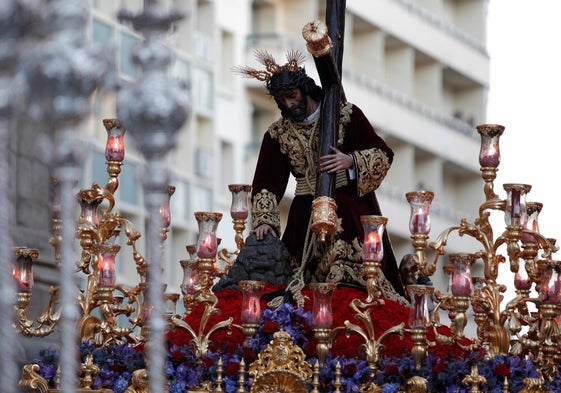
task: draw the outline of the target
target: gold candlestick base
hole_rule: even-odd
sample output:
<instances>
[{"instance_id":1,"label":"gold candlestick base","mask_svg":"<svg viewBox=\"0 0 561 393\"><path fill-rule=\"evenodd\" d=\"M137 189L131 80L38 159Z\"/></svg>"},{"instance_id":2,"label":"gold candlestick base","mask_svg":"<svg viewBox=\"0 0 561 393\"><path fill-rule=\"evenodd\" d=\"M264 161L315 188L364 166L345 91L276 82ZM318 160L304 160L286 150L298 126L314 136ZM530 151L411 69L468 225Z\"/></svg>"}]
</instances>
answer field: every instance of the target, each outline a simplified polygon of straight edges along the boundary
<instances>
[{"instance_id":1,"label":"gold candlestick base","mask_svg":"<svg viewBox=\"0 0 561 393\"><path fill-rule=\"evenodd\" d=\"M246 340L254 337L257 331L258 325L258 324L249 323L245 323L243 324L242 325L242 332Z\"/></svg>"},{"instance_id":2,"label":"gold candlestick base","mask_svg":"<svg viewBox=\"0 0 561 393\"><path fill-rule=\"evenodd\" d=\"M416 370L421 370L422 362L426 355L426 352L428 348L428 344L426 336L426 329L422 328L415 328L407 331L411 334L411 338L413 345L411 352L412 358L414 359L415 365Z\"/></svg>"},{"instance_id":3,"label":"gold candlestick base","mask_svg":"<svg viewBox=\"0 0 561 393\"><path fill-rule=\"evenodd\" d=\"M323 367L324 364L329 352L330 348L329 340L331 333L331 329L323 328L315 328L314 331L314 336L318 342L316 346L317 353L319 366Z\"/></svg>"}]
</instances>

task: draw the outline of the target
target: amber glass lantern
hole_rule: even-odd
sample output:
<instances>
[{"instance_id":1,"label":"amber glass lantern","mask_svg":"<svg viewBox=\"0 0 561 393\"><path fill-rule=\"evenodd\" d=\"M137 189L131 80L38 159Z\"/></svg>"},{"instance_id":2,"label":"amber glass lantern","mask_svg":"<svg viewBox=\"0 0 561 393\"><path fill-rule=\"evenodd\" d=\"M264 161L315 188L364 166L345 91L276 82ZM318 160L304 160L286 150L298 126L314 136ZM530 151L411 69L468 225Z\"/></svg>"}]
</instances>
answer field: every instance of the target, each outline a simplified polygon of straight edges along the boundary
<instances>
[{"instance_id":1,"label":"amber glass lantern","mask_svg":"<svg viewBox=\"0 0 561 393\"><path fill-rule=\"evenodd\" d=\"M175 191L175 187L170 185L169 187L168 185L167 195L162 204L159 210L159 213L162 220L162 228L168 228L171 224L171 217L170 200Z\"/></svg>"},{"instance_id":2,"label":"amber glass lantern","mask_svg":"<svg viewBox=\"0 0 561 393\"><path fill-rule=\"evenodd\" d=\"M504 184L503 186L507 194L505 210L505 222L507 226L517 226L524 225L527 221L526 195L531 189L531 185L523 184Z\"/></svg>"},{"instance_id":3,"label":"amber glass lantern","mask_svg":"<svg viewBox=\"0 0 561 393\"><path fill-rule=\"evenodd\" d=\"M451 291L454 296L465 297L470 296L472 292L472 287L471 266L474 260L473 254L463 253L454 253L449 255L452 264L454 268L452 275Z\"/></svg>"},{"instance_id":4,"label":"amber glass lantern","mask_svg":"<svg viewBox=\"0 0 561 393\"><path fill-rule=\"evenodd\" d=\"M97 255L97 274L98 272L97 281L98 287L103 288L111 288L115 286L116 280L115 262L116 256L120 249L120 245L110 244L93 245L93 250Z\"/></svg>"},{"instance_id":5,"label":"amber glass lantern","mask_svg":"<svg viewBox=\"0 0 561 393\"><path fill-rule=\"evenodd\" d=\"M426 328L430 321L430 307L431 297L434 292L434 287L426 285L408 285L406 288L407 292L412 303L409 315L409 324L410 328Z\"/></svg>"},{"instance_id":6,"label":"amber glass lantern","mask_svg":"<svg viewBox=\"0 0 561 393\"><path fill-rule=\"evenodd\" d=\"M336 287L334 283L310 283L309 286L312 293L313 302L312 317L312 324L315 329L330 329L333 322L332 301L333 294Z\"/></svg>"},{"instance_id":7,"label":"amber glass lantern","mask_svg":"<svg viewBox=\"0 0 561 393\"><path fill-rule=\"evenodd\" d=\"M482 125L476 126L481 138L481 143L480 147L479 160L481 167L496 168L499 166L501 158L499 144L500 137L504 131L504 127L500 125Z\"/></svg>"},{"instance_id":8,"label":"amber glass lantern","mask_svg":"<svg viewBox=\"0 0 561 393\"><path fill-rule=\"evenodd\" d=\"M108 123L107 134L107 139L105 151L105 159L110 162L123 162L125 155L125 146L124 139L126 130L122 128L120 122L114 119L111 123Z\"/></svg>"},{"instance_id":9,"label":"amber glass lantern","mask_svg":"<svg viewBox=\"0 0 561 393\"><path fill-rule=\"evenodd\" d=\"M408 192L405 196L410 205L410 211L409 230L412 235L428 235L431 229L430 214L430 209L432 201L434 197L434 193L430 191L421 191Z\"/></svg>"},{"instance_id":10,"label":"amber glass lantern","mask_svg":"<svg viewBox=\"0 0 561 393\"><path fill-rule=\"evenodd\" d=\"M208 212L195 212L195 216L199 227L199 234L197 244L197 257L203 259L215 259L217 254L217 248L218 246L216 234L217 227L222 217L222 213Z\"/></svg>"},{"instance_id":11,"label":"amber glass lantern","mask_svg":"<svg viewBox=\"0 0 561 393\"><path fill-rule=\"evenodd\" d=\"M228 187L232 195L232 199L231 204L230 213L233 220L247 220L249 213L249 208L250 194L252 189L252 185L242 184L230 184Z\"/></svg>"},{"instance_id":12,"label":"amber glass lantern","mask_svg":"<svg viewBox=\"0 0 561 393\"><path fill-rule=\"evenodd\" d=\"M180 288L183 295L192 295L196 293L199 283L198 273L196 269L196 260L180 260L180 264L183 270L183 278L182 283Z\"/></svg>"},{"instance_id":13,"label":"amber glass lantern","mask_svg":"<svg viewBox=\"0 0 561 393\"><path fill-rule=\"evenodd\" d=\"M524 224L525 229L539 234L539 229L538 218L543 206L543 204L539 202L526 202L526 221ZM535 244L536 242L535 237L528 233L523 233L521 239L523 243L528 243Z\"/></svg>"},{"instance_id":14,"label":"amber glass lantern","mask_svg":"<svg viewBox=\"0 0 561 393\"><path fill-rule=\"evenodd\" d=\"M364 237L363 241L362 254L363 261L369 261L378 262L382 261L384 253L383 244L382 240L388 220L386 217L374 215L364 215L360 217L364 232Z\"/></svg>"},{"instance_id":15,"label":"amber glass lantern","mask_svg":"<svg viewBox=\"0 0 561 393\"><path fill-rule=\"evenodd\" d=\"M248 219L250 207L250 202L252 186L245 184L230 184L229 187L232 197L230 212L234 224L235 240L237 248L236 253L238 253L244 245L244 238L243 233L246 226L246 220Z\"/></svg>"},{"instance_id":16,"label":"amber glass lantern","mask_svg":"<svg viewBox=\"0 0 561 393\"><path fill-rule=\"evenodd\" d=\"M175 293L165 293L164 296L164 316L167 322L169 323L174 316L176 315L177 303L177 302L179 298L179 294Z\"/></svg>"},{"instance_id":17,"label":"amber glass lantern","mask_svg":"<svg viewBox=\"0 0 561 393\"><path fill-rule=\"evenodd\" d=\"M91 190L82 190L78 196L78 200L81 210L80 215L80 219L82 222L86 222L97 228L99 224L99 220L98 209L102 201L102 198L98 198L97 196L93 195Z\"/></svg>"},{"instance_id":18,"label":"amber glass lantern","mask_svg":"<svg viewBox=\"0 0 561 393\"><path fill-rule=\"evenodd\" d=\"M238 285L242 292L241 321L243 325L257 325L262 317L261 301L261 295L265 284L263 281L251 280L243 280L238 282Z\"/></svg>"},{"instance_id":19,"label":"amber glass lantern","mask_svg":"<svg viewBox=\"0 0 561 393\"><path fill-rule=\"evenodd\" d=\"M241 313L240 317L242 325L242 331L246 339L253 337L256 332L262 315L261 300L261 295L265 285L264 281L252 280L242 280L237 283L242 293L242 298Z\"/></svg>"},{"instance_id":20,"label":"amber glass lantern","mask_svg":"<svg viewBox=\"0 0 561 393\"><path fill-rule=\"evenodd\" d=\"M518 267L514 279L514 285L516 290L523 291L527 291L532 287L532 282L526 269L525 264L525 260L522 258L518 258Z\"/></svg>"},{"instance_id":21,"label":"amber glass lantern","mask_svg":"<svg viewBox=\"0 0 561 393\"><path fill-rule=\"evenodd\" d=\"M329 349L329 338L333 322L332 299L336 284L332 283L310 283L309 285L312 295L313 302L312 315L312 325L314 329L314 336L317 341L316 348L319 366L322 367L328 355ZM372 262L364 262L367 263L374 263Z\"/></svg>"},{"instance_id":22,"label":"amber glass lantern","mask_svg":"<svg viewBox=\"0 0 561 393\"><path fill-rule=\"evenodd\" d=\"M15 247L14 252L15 258L12 270L12 275L15 283L16 289L19 293L31 293L34 281L33 272L33 262L38 258L38 251L36 250L23 247Z\"/></svg>"}]
</instances>

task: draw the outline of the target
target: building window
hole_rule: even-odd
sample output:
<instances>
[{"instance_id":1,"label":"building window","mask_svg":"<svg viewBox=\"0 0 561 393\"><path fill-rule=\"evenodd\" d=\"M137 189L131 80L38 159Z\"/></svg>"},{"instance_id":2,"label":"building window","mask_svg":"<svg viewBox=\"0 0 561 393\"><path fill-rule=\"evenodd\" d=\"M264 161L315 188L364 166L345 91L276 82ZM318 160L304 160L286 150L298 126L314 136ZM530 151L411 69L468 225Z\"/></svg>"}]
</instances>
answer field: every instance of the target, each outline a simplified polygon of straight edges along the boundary
<instances>
[{"instance_id":1,"label":"building window","mask_svg":"<svg viewBox=\"0 0 561 393\"><path fill-rule=\"evenodd\" d=\"M91 181L96 183L102 186L106 184L108 177L105 162L104 152L94 151L92 155L92 177Z\"/></svg>"},{"instance_id":2,"label":"building window","mask_svg":"<svg viewBox=\"0 0 561 393\"><path fill-rule=\"evenodd\" d=\"M190 81L190 67L187 61L180 58L176 58L172 65L171 74L174 79L182 83L186 86L188 86Z\"/></svg>"},{"instance_id":3,"label":"building window","mask_svg":"<svg viewBox=\"0 0 561 393\"><path fill-rule=\"evenodd\" d=\"M213 197L211 189L195 185L192 185L191 190L191 198L192 206L196 207L196 211L212 211L213 202L212 199Z\"/></svg>"},{"instance_id":4,"label":"building window","mask_svg":"<svg viewBox=\"0 0 561 393\"><path fill-rule=\"evenodd\" d=\"M192 213L189 208L189 186L188 182L179 180L173 184L176 188L174 193L171 198L171 205L172 223L174 222L174 218L177 218L177 221L189 221L193 219Z\"/></svg>"},{"instance_id":5,"label":"building window","mask_svg":"<svg viewBox=\"0 0 561 393\"><path fill-rule=\"evenodd\" d=\"M111 45L113 38L113 28L108 24L96 19L93 19L92 26L92 38L93 42L100 43L104 47L108 47Z\"/></svg>"},{"instance_id":6,"label":"building window","mask_svg":"<svg viewBox=\"0 0 561 393\"><path fill-rule=\"evenodd\" d=\"M232 144L224 141L222 141L221 146L221 152L220 156L222 161L222 169L220 174L221 178L221 184L222 190L228 190L228 186L231 182L234 177L234 166L235 164L233 147Z\"/></svg>"},{"instance_id":7,"label":"building window","mask_svg":"<svg viewBox=\"0 0 561 393\"><path fill-rule=\"evenodd\" d=\"M122 75L130 78L134 78L138 74L138 70L137 66L133 63L132 58L132 52L134 47L138 44L139 40L135 37L127 33L123 32L121 34L120 57L120 71Z\"/></svg>"},{"instance_id":8,"label":"building window","mask_svg":"<svg viewBox=\"0 0 561 393\"><path fill-rule=\"evenodd\" d=\"M195 68L193 71L193 81L196 81L194 85L194 98L195 102L199 109L210 112L213 107L213 88L212 73L208 71L199 68Z\"/></svg>"},{"instance_id":9,"label":"building window","mask_svg":"<svg viewBox=\"0 0 561 393\"><path fill-rule=\"evenodd\" d=\"M219 78L220 76L220 87L230 90L233 88L233 74L231 71L234 66L234 38L232 33L226 31L222 31L221 42L222 49L220 52L221 59L220 59L219 63L223 65L220 68Z\"/></svg>"},{"instance_id":10,"label":"building window","mask_svg":"<svg viewBox=\"0 0 561 393\"><path fill-rule=\"evenodd\" d=\"M121 174L119 177L119 184L120 196L122 200L133 205L139 205L139 200L138 196L139 192L139 180L137 174L137 164L132 163L128 162L124 162L122 166Z\"/></svg>"}]
</instances>

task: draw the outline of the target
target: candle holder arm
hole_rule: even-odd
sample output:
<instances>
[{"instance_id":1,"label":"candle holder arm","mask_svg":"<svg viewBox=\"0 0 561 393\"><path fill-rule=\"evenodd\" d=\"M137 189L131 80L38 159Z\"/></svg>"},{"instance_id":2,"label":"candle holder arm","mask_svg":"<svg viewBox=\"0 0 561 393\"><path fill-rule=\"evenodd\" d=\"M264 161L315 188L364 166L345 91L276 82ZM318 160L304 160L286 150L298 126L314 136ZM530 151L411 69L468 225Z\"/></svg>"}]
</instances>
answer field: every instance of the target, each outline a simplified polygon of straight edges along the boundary
<instances>
[{"instance_id":1,"label":"candle holder arm","mask_svg":"<svg viewBox=\"0 0 561 393\"><path fill-rule=\"evenodd\" d=\"M80 240L81 251L80 260L77 265L77 269L83 273L87 275L91 273L91 263L93 258L92 247L94 243L100 243L98 232L93 225L86 221L82 221L78 223L77 232L77 236Z\"/></svg>"},{"instance_id":2,"label":"candle holder arm","mask_svg":"<svg viewBox=\"0 0 561 393\"><path fill-rule=\"evenodd\" d=\"M469 224L465 218L461 220L460 225L448 228L441 232L434 242L431 242L429 246L435 250L434 260L431 265L426 265L424 272L433 274L436 269L436 264L440 256L447 254L445 249L449 237L452 232L457 231L459 236L468 236L479 242L482 246L483 251L474 253L476 258L482 258L484 262L485 274L486 279L496 280L498 273L498 264L504 261L504 257L496 254L498 247L506 241L504 237L499 239L494 243L480 227L476 224Z\"/></svg>"},{"instance_id":3,"label":"candle holder arm","mask_svg":"<svg viewBox=\"0 0 561 393\"><path fill-rule=\"evenodd\" d=\"M470 345L466 345L460 342L465 338L464 331L467 322L465 312L467 309L467 303L469 298L456 297L452 295L446 295L441 297L436 304L431 317L429 325L433 330L436 343L443 345L451 345L455 344L462 348L462 349L470 351L478 347L479 343L477 341ZM447 310L451 321L450 328L451 335L449 336L440 333L437 329L441 326L439 315L439 309Z\"/></svg>"},{"instance_id":4,"label":"candle holder arm","mask_svg":"<svg viewBox=\"0 0 561 393\"><path fill-rule=\"evenodd\" d=\"M368 304L363 303L360 299L352 299L350 306L355 312L355 318L364 324L364 328L347 320L344 323L346 330L346 334L353 332L360 335L365 341L362 346L365 350L367 361L371 370L376 372L380 353L386 347L381 343L387 336L398 334L402 340L404 335L404 323L392 327L385 331L376 340L374 326L370 312L371 309ZM364 307L364 311L360 309Z\"/></svg>"},{"instance_id":5,"label":"candle holder arm","mask_svg":"<svg viewBox=\"0 0 561 393\"><path fill-rule=\"evenodd\" d=\"M229 270L233 265L235 262L240 251L240 248L239 248L231 252L224 248L218 252L218 259L223 262L224 262L224 266L222 270L218 272L217 272L220 277L227 275Z\"/></svg>"},{"instance_id":6,"label":"candle holder arm","mask_svg":"<svg viewBox=\"0 0 561 393\"><path fill-rule=\"evenodd\" d=\"M475 225L469 224L465 218L461 220L460 225L450 227L441 232L434 241L428 244L429 248L433 249L434 251L432 262L429 262L425 251L425 247L421 244L415 244L415 257L419 270L419 274L427 276L431 276L435 273L438 260L442 255L446 255L446 247L448 239L453 232L457 231L460 237L467 235L472 237L481 243L486 250L490 248L488 241L484 235Z\"/></svg>"},{"instance_id":7,"label":"candle holder arm","mask_svg":"<svg viewBox=\"0 0 561 393\"><path fill-rule=\"evenodd\" d=\"M220 309L216 307L218 302L217 298L214 294L201 292L197 297L198 304L204 304L204 310L199 323L198 332L193 329L185 319L174 317L171 318L171 323L176 327L186 330L188 334L192 337L191 344L193 347L196 357L199 358L203 356L208 350L211 341L210 336L216 331L220 329L226 329L231 332L233 317L218 322L207 330L207 325L211 316L220 313Z\"/></svg>"},{"instance_id":8,"label":"candle holder arm","mask_svg":"<svg viewBox=\"0 0 561 393\"><path fill-rule=\"evenodd\" d=\"M130 291L121 286L116 286L114 291L123 293L123 297L117 301L114 296L111 303L102 304L100 307L100 314L102 322L101 326L101 330L107 338L103 341L107 343L111 341L118 342L123 338L128 342L135 342L139 341L134 336L133 332L142 322L140 317L141 311L141 304L134 290ZM130 325L124 326L122 316L125 316Z\"/></svg>"},{"instance_id":9,"label":"candle holder arm","mask_svg":"<svg viewBox=\"0 0 561 393\"><path fill-rule=\"evenodd\" d=\"M28 392L41 393L45 393L49 392L49 386L48 381L39 374L40 367L39 364L27 364L23 366L22 373L22 377L19 383L19 387L24 391Z\"/></svg>"},{"instance_id":10,"label":"candle holder arm","mask_svg":"<svg viewBox=\"0 0 561 393\"><path fill-rule=\"evenodd\" d=\"M61 316L61 308L55 309L55 305L59 304L59 287L49 286L49 292L50 296L48 304L44 310L36 319L36 321L30 320L27 313L27 307L31 298L29 293L18 293L18 297L16 305L14 305L14 310L16 318L15 323L15 327L17 332L27 337L43 337L47 336L53 332L55 327Z\"/></svg>"},{"instance_id":11,"label":"candle holder arm","mask_svg":"<svg viewBox=\"0 0 561 393\"><path fill-rule=\"evenodd\" d=\"M466 235L471 237L480 242L485 250L490 250L491 246L484 232L483 232L475 225L469 224L464 217L458 226L454 226L447 228L438 235L435 241L429 243L429 247L435 251L434 253L432 262L428 263L424 250L416 249L416 258L418 262L419 272L421 275L432 276L436 270L436 266L438 261L441 256L446 255L446 245L451 234L456 231L458 232L458 236L462 237Z\"/></svg>"},{"instance_id":12,"label":"candle holder arm","mask_svg":"<svg viewBox=\"0 0 561 393\"><path fill-rule=\"evenodd\" d=\"M401 339L404 337L405 325L403 322L390 328L384 332L376 339L372 330L372 323L369 314L367 319L359 318L357 315L357 319L362 319L367 329L365 331L361 326L354 324L347 320L344 324L348 332L353 332L358 334L366 341L361 346L365 349L366 359L370 368L373 372L377 370L377 364L379 360L380 354L385 348L385 345L381 343L385 338L395 334L399 335Z\"/></svg>"},{"instance_id":13,"label":"candle holder arm","mask_svg":"<svg viewBox=\"0 0 561 393\"><path fill-rule=\"evenodd\" d=\"M119 227L124 228L124 232L127 239L127 245L131 246L132 250L133 259L137 267L137 272L144 282L147 276L148 264L144 257L138 250L136 246L136 242L141 236L140 232L136 228L129 220L124 218L119 215L118 218L119 223Z\"/></svg>"},{"instance_id":14,"label":"candle holder arm","mask_svg":"<svg viewBox=\"0 0 561 393\"><path fill-rule=\"evenodd\" d=\"M505 310L500 314L508 324L509 331L513 334L520 340L521 338L520 333L523 326L530 327L536 323L538 319L530 314L527 305L529 303L540 304L539 299L527 297L519 294L506 305Z\"/></svg>"},{"instance_id":15,"label":"candle holder arm","mask_svg":"<svg viewBox=\"0 0 561 393\"><path fill-rule=\"evenodd\" d=\"M523 229L521 233L526 234L534 238L538 245L538 246L543 252L540 256L545 259L550 259L553 253L557 252L559 250L559 246L552 243L551 239L547 238L538 232L532 231L527 229Z\"/></svg>"},{"instance_id":16,"label":"candle holder arm","mask_svg":"<svg viewBox=\"0 0 561 393\"><path fill-rule=\"evenodd\" d=\"M172 317L172 322L174 326L186 330L192 338L191 343L196 357L201 358L208 351L211 340L210 341L210 336L216 331L223 328L231 331L233 319L234 318L230 317L227 320L221 321L212 326L205 334L204 329L208 321L201 319L201 323L199 327L199 333L197 334L193 328L185 321L176 317Z\"/></svg>"},{"instance_id":17,"label":"candle holder arm","mask_svg":"<svg viewBox=\"0 0 561 393\"><path fill-rule=\"evenodd\" d=\"M506 205L506 201L498 198L498 196L493 193L493 196L480 205L479 212L479 217L475 220L475 224L478 226L488 239L493 239L493 230L491 225L489 221L490 210L502 211L504 212Z\"/></svg>"}]
</instances>

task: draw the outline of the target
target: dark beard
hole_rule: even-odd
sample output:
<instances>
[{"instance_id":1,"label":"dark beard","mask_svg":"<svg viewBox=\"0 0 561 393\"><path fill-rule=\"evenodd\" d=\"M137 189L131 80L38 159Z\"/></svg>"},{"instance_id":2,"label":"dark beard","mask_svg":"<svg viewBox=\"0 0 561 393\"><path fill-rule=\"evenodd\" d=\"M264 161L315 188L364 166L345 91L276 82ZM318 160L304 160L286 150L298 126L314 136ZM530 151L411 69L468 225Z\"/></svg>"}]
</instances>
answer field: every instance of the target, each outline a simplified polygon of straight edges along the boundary
<instances>
[{"instance_id":1,"label":"dark beard","mask_svg":"<svg viewBox=\"0 0 561 393\"><path fill-rule=\"evenodd\" d=\"M303 96L301 101L296 105L292 107L287 109L288 115L288 117L292 120L296 122L300 122L304 121L306 117L307 101L306 96Z\"/></svg>"}]
</instances>

